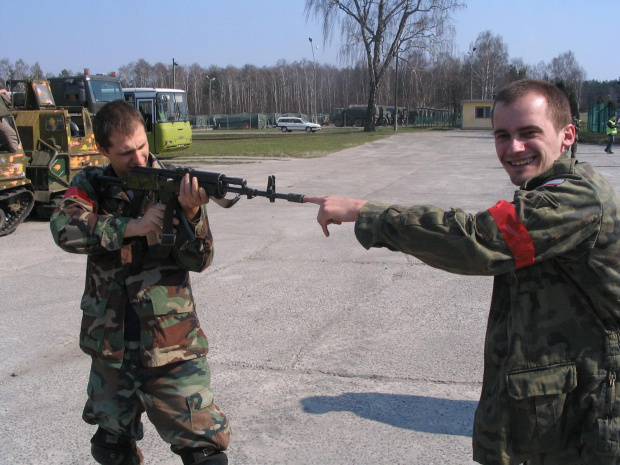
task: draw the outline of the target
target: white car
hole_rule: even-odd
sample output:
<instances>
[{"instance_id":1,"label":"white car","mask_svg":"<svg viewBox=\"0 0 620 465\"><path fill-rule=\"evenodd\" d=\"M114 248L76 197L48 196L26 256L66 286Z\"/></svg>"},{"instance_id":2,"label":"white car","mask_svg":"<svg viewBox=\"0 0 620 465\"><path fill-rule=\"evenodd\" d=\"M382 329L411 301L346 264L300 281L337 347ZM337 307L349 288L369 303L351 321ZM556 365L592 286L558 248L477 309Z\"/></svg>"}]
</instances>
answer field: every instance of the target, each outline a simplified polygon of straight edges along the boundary
<instances>
[{"instance_id":1,"label":"white car","mask_svg":"<svg viewBox=\"0 0 620 465\"><path fill-rule=\"evenodd\" d=\"M321 126L318 124L310 122L303 118L297 117L280 117L277 121L276 126L282 130L282 132L290 132L294 130L304 130L309 133L311 132L315 132L321 129Z\"/></svg>"}]
</instances>

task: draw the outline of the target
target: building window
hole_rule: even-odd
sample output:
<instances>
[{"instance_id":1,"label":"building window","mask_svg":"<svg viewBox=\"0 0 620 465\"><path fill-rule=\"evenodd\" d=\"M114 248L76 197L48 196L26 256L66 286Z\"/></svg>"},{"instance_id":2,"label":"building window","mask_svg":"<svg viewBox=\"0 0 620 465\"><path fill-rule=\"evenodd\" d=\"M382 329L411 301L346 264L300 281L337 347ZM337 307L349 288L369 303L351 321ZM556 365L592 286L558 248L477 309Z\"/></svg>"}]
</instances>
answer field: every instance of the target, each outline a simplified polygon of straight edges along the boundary
<instances>
[{"instance_id":1,"label":"building window","mask_svg":"<svg viewBox=\"0 0 620 465\"><path fill-rule=\"evenodd\" d=\"M475 107L475 118L490 118L490 115L491 107L485 106L483 107Z\"/></svg>"}]
</instances>

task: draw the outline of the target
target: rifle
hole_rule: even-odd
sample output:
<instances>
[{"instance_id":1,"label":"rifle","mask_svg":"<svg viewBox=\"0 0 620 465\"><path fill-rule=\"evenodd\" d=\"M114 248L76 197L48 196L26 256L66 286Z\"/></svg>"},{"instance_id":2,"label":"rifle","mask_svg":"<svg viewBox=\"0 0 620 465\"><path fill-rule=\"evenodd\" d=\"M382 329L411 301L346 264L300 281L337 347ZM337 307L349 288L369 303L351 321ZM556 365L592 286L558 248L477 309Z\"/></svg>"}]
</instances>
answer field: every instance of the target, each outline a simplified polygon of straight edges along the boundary
<instances>
[{"instance_id":1,"label":"rifle","mask_svg":"<svg viewBox=\"0 0 620 465\"><path fill-rule=\"evenodd\" d=\"M221 173L207 172L181 167L177 167L170 169L163 169L143 167L133 167L124 179L100 174L94 176L99 189L103 191L110 185L119 185L126 190L139 191L152 194L154 203L160 202L166 205L164 217L163 231L159 238L149 237L149 245L160 243L158 256L166 257L176 240L173 228L173 218L176 210L180 210L178 206L178 197L182 179L187 173L198 180L199 187L203 187L210 199L224 208L232 208L244 195L249 199L256 197L266 197L272 202L279 198L291 202L304 203L304 195L290 193L286 194L276 193L275 175L268 176L267 190L263 191L248 187L246 179L229 177ZM181 210L178 214L180 222L189 240L180 246L182 251L195 237L184 214ZM229 192L237 194L233 199L224 198Z\"/></svg>"}]
</instances>

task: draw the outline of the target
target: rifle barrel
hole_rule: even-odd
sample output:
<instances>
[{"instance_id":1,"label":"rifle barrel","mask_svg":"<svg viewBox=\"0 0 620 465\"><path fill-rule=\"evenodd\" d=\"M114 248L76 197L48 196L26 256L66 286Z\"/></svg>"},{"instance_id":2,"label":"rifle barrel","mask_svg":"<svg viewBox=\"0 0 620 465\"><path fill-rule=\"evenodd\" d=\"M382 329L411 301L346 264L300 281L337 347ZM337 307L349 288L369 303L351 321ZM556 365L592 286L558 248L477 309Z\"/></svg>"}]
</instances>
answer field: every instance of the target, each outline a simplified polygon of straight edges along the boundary
<instances>
[{"instance_id":1,"label":"rifle barrel","mask_svg":"<svg viewBox=\"0 0 620 465\"><path fill-rule=\"evenodd\" d=\"M263 191L256 189L245 187L227 186L226 189L227 191L238 194L247 196L248 198L257 197L266 197L272 202L278 199L286 200L290 202L300 203L304 203L305 195L301 194L289 193L279 193L268 191Z\"/></svg>"}]
</instances>

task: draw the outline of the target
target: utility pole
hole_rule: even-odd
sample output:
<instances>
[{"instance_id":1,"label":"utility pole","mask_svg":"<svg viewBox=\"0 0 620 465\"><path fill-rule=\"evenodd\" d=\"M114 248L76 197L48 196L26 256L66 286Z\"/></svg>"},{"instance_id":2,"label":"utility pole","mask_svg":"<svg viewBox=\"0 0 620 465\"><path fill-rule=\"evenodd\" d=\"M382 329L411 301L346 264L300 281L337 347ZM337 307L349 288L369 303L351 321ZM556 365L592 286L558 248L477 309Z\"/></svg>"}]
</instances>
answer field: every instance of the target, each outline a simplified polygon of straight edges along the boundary
<instances>
[{"instance_id":1,"label":"utility pole","mask_svg":"<svg viewBox=\"0 0 620 465\"><path fill-rule=\"evenodd\" d=\"M215 76L214 78L210 78L209 75L206 75L207 80L208 78L209 84L209 115L212 115L212 83L216 80Z\"/></svg>"},{"instance_id":2,"label":"utility pole","mask_svg":"<svg viewBox=\"0 0 620 465\"><path fill-rule=\"evenodd\" d=\"M313 45L313 41L312 37L309 37L309 40L311 47L313 58L313 65L314 75L313 80L314 94L313 98L314 104L314 121L316 124L317 120L316 115L317 111L316 106L316 65L315 54Z\"/></svg>"},{"instance_id":3,"label":"utility pole","mask_svg":"<svg viewBox=\"0 0 620 465\"><path fill-rule=\"evenodd\" d=\"M473 47L471 52L467 52L470 57L470 100L474 99L473 98L473 54L476 50L476 47Z\"/></svg>"},{"instance_id":4,"label":"utility pole","mask_svg":"<svg viewBox=\"0 0 620 465\"><path fill-rule=\"evenodd\" d=\"M176 88L175 77L175 69L178 65L178 64L173 57L172 67L173 71L173 88Z\"/></svg>"},{"instance_id":5,"label":"utility pole","mask_svg":"<svg viewBox=\"0 0 620 465\"><path fill-rule=\"evenodd\" d=\"M398 123L397 119L398 111L398 102L397 98L398 86L398 69L399 53L398 49L395 53L395 73L394 106L394 114L392 115L393 119L394 129L395 133L398 129Z\"/></svg>"}]
</instances>

